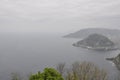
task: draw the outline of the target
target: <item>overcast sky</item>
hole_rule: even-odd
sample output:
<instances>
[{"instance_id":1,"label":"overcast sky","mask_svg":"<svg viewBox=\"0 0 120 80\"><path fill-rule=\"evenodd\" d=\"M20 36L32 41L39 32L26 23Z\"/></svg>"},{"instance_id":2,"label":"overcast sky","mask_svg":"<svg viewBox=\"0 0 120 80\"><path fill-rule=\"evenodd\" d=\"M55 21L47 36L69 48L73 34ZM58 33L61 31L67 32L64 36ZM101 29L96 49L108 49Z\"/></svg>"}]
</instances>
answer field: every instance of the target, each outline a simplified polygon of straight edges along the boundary
<instances>
[{"instance_id":1,"label":"overcast sky","mask_svg":"<svg viewBox=\"0 0 120 80\"><path fill-rule=\"evenodd\" d=\"M76 31L82 28L93 27L119 28L120 26L120 0L0 0L0 32L36 32L53 33L55 32L60 33L64 33Z\"/></svg>"}]
</instances>

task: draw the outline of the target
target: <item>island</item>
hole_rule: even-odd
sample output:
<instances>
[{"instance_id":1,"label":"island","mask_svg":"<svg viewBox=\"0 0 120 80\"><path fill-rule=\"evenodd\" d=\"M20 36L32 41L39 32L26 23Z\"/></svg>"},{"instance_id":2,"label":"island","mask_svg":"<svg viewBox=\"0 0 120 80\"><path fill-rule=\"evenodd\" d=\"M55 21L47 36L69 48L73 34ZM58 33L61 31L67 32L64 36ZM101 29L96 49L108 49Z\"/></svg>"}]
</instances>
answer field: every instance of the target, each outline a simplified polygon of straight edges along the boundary
<instances>
[{"instance_id":1,"label":"island","mask_svg":"<svg viewBox=\"0 0 120 80\"><path fill-rule=\"evenodd\" d=\"M87 37L79 41L78 42L73 44L73 46L77 47L88 48L86 49L100 50L113 50L117 49L117 48L114 43L114 42L109 39L109 38L105 36L100 34L94 33L95 34L91 34Z\"/></svg>"},{"instance_id":2,"label":"island","mask_svg":"<svg viewBox=\"0 0 120 80\"><path fill-rule=\"evenodd\" d=\"M106 60L112 61L116 66L119 71L120 69L120 55L119 53L116 57L110 58L106 58Z\"/></svg>"}]
</instances>

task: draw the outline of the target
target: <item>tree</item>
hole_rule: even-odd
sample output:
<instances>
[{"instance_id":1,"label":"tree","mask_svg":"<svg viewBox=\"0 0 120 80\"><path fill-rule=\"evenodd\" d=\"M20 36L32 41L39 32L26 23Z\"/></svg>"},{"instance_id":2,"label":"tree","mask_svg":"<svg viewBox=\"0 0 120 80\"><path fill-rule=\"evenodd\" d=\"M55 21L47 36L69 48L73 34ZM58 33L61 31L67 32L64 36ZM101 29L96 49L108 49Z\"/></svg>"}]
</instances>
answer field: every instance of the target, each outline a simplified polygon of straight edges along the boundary
<instances>
[{"instance_id":1,"label":"tree","mask_svg":"<svg viewBox=\"0 0 120 80\"><path fill-rule=\"evenodd\" d=\"M22 78L19 73L15 72L16 73L11 73L11 80L22 80Z\"/></svg>"},{"instance_id":2,"label":"tree","mask_svg":"<svg viewBox=\"0 0 120 80\"><path fill-rule=\"evenodd\" d=\"M56 68L58 72L62 75L64 74L65 70L65 63L61 63L57 64L57 67Z\"/></svg>"},{"instance_id":3,"label":"tree","mask_svg":"<svg viewBox=\"0 0 120 80\"><path fill-rule=\"evenodd\" d=\"M104 70L100 69L96 66L93 64L89 62L84 62L80 63L76 62L77 63L72 64L72 68L71 69L70 68L68 72L67 70L67 73L66 80L107 80L107 74Z\"/></svg>"},{"instance_id":4,"label":"tree","mask_svg":"<svg viewBox=\"0 0 120 80\"><path fill-rule=\"evenodd\" d=\"M29 79L30 80L64 80L59 72L58 72L53 68L45 68L43 72L41 72L43 73L39 72L36 74L32 74Z\"/></svg>"}]
</instances>

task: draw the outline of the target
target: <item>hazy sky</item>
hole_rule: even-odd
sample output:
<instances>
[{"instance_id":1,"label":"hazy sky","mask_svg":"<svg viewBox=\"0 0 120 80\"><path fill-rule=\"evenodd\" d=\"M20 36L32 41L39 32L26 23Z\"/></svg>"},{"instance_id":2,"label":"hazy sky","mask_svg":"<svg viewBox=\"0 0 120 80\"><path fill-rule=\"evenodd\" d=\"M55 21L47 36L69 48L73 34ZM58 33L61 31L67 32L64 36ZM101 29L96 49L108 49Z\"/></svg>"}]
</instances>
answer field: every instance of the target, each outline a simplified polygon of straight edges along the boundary
<instances>
[{"instance_id":1,"label":"hazy sky","mask_svg":"<svg viewBox=\"0 0 120 80\"><path fill-rule=\"evenodd\" d=\"M53 32L63 33L72 32L78 30L82 28L91 27L104 27L111 28L109 27L115 28L119 28L120 26L119 22L120 20L120 0L0 0L0 32L41 32L50 33L48 32L55 33Z\"/></svg>"}]
</instances>

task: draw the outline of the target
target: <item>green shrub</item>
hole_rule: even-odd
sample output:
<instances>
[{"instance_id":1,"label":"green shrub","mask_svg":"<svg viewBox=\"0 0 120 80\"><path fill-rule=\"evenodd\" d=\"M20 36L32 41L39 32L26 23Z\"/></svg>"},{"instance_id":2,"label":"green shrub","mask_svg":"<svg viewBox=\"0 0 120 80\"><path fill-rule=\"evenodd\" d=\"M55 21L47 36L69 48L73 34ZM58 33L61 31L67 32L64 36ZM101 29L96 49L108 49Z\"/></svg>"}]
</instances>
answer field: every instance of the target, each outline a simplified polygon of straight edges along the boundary
<instances>
[{"instance_id":1,"label":"green shrub","mask_svg":"<svg viewBox=\"0 0 120 80\"><path fill-rule=\"evenodd\" d=\"M43 72L41 72L43 73L39 72L36 74L31 75L29 79L30 80L64 80L59 72L58 72L53 68L45 68Z\"/></svg>"}]
</instances>

